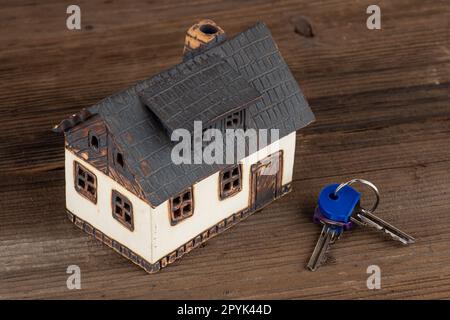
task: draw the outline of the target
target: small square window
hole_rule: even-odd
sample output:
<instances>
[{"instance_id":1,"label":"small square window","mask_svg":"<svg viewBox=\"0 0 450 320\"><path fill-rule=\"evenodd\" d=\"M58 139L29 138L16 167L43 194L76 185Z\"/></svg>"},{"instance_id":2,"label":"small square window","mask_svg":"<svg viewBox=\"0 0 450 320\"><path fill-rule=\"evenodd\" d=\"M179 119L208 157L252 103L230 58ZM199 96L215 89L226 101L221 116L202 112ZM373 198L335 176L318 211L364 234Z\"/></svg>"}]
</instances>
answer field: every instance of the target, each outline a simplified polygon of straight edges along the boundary
<instances>
[{"instance_id":1,"label":"small square window","mask_svg":"<svg viewBox=\"0 0 450 320\"><path fill-rule=\"evenodd\" d=\"M245 118L245 110L240 110L240 111L232 113L226 116L224 120L225 128L226 129L246 129L244 128Z\"/></svg>"},{"instance_id":2,"label":"small square window","mask_svg":"<svg viewBox=\"0 0 450 320\"><path fill-rule=\"evenodd\" d=\"M231 196L237 193L241 190L242 186L241 164L236 166L232 167L221 172L219 176L220 180L219 182L220 190L220 199L222 200Z\"/></svg>"},{"instance_id":3,"label":"small square window","mask_svg":"<svg viewBox=\"0 0 450 320\"><path fill-rule=\"evenodd\" d=\"M134 230L133 209L131 201L123 195L114 189L112 192L112 199L113 217L123 225L127 228L132 231Z\"/></svg>"},{"instance_id":4,"label":"small square window","mask_svg":"<svg viewBox=\"0 0 450 320\"><path fill-rule=\"evenodd\" d=\"M97 197L97 183L96 176L91 172L79 163L75 161L74 163L75 183L75 188L80 194L94 203L96 203Z\"/></svg>"},{"instance_id":5,"label":"small square window","mask_svg":"<svg viewBox=\"0 0 450 320\"><path fill-rule=\"evenodd\" d=\"M193 198L192 187L190 187L177 196L170 200L170 215L171 225L175 225L185 219L193 215Z\"/></svg>"}]
</instances>

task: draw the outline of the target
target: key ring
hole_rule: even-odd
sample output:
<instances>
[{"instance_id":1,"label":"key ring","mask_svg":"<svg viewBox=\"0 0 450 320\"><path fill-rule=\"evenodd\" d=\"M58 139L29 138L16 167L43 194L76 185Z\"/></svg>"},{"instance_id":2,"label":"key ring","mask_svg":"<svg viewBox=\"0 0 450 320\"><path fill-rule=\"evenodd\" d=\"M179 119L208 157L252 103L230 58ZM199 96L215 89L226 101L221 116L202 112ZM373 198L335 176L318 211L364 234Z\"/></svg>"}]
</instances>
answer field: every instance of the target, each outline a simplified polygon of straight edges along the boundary
<instances>
[{"instance_id":1,"label":"key ring","mask_svg":"<svg viewBox=\"0 0 450 320\"><path fill-rule=\"evenodd\" d=\"M378 189L374 184L369 181L362 179L353 179L341 184L336 188L336 189L334 193L335 197L339 191L346 186L348 186L354 183L358 182L367 186L371 188L374 192L376 196L376 200L374 204L370 210L369 210L362 208L360 209L364 212L366 212L373 213L376 209L379 203L380 197Z\"/></svg>"}]
</instances>

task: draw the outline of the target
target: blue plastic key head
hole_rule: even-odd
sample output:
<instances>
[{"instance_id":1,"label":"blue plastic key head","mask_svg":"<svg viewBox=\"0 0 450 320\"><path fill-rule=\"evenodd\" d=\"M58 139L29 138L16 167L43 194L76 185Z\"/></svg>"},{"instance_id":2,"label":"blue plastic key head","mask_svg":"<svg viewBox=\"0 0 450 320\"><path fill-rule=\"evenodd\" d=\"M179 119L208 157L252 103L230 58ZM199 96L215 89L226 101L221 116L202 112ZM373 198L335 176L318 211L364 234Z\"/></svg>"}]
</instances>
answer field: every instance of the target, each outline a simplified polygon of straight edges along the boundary
<instances>
[{"instance_id":1,"label":"blue plastic key head","mask_svg":"<svg viewBox=\"0 0 450 320\"><path fill-rule=\"evenodd\" d=\"M321 214L326 218L332 221L337 222L344 223L348 223L351 216L360 199L361 195L360 193L350 186L344 186L335 196L335 191L339 184L331 184L322 189L319 196L318 205Z\"/></svg>"}]
</instances>

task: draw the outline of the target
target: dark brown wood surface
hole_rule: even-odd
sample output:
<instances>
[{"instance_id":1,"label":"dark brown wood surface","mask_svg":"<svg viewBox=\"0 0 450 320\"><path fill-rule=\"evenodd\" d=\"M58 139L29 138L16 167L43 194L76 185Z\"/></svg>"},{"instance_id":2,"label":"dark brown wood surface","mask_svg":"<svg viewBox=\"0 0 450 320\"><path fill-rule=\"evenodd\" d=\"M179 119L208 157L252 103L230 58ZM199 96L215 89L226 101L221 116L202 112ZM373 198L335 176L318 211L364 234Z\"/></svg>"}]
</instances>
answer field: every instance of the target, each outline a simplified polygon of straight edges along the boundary
<instances>
[{"instance_id":1,"label":"dark brown wood surface","mask_svg":"<svg viewBox=\"0 0 450 320\"><path fill-rule=\"evenodd\" d=\"M82 31L68 31L65 24L67 2L2 0L0 9L0 298L276 298L399 299L450 298L450 87L449 0L419 0L377 1L382 10L382 30L367 30L365 9L374 1L273 1L259 0L237 1L224 0L160 1L77 1L82 10ZM83 234L66 219L64 207L64 177L63 136L51 132L51 127L67 116L135 82L171 66L181 60L185 31L200 18L212 18L231 36L257 21L266 22L317 116L317 122L298 134L293 187L294 191L157 274L151 275ZM416 237L417 243L405 248L372 232L359 229L346 233L332 248L327 265L313 273L304 269L321 229L310 223L318 192L325 184L344 181L356 177L368 179L381 188L382 198L377 214ZM81 267L82 290L68 290L66 268L73 264ZM382 271L381 290L368 290L366 269L369 265L378 265Z\"/></svg>"}]
</instances>

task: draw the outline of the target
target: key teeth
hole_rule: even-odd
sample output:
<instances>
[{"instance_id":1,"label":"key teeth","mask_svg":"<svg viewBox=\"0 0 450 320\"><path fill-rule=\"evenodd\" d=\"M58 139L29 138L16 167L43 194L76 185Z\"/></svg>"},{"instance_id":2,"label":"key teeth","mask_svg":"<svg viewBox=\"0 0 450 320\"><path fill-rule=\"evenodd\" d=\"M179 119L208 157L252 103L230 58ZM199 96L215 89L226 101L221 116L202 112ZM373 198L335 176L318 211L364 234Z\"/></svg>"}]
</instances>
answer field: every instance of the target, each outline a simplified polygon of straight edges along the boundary
<instances>
[{"instance_id":1,"label":"key teeth","mask_svg":"<svg viewBox=\"0 0 450 320\"><path fill-rule=\"evenodd\" d=\"M363 226L371 228L377 231L382 231L384 236L399 242L403 245L411 244L415 242L415 239L409 235L395 227L369 212L358 213L357 217L360 219L354 219L360 221L363 225Z\"/></svg>"},{"instance_id":2,"label":"key teeth","mask_svg":"<svg viewBox=\"0 0 450 320\"><path fill-rule=\"evenodd\" d=\"M315 247L312 255L306 267L311 271L316 271L317 269L328 261L328 253L331 247L331 245L335 243L339 238L342 233L342 229L336 228L336 226L332 226L324 224L320 235Z\"/></svg>"},{"instance_id":3,"label":"key teeth","mask_svg":"<svg viewBox=\"0 0 450 320\"><path fill-rule=\"evenodd\" d=\"M327 255L329 251L329 246L325 253L321 258L316 265L311 265L309 262L306 268L313 272L315 271L325 264L326 264L329 259L328 255Z\"/></svg>"},{"instance_id":4,"label":"key teeth","mask_svg":"<svg viewBox=\"0 0 450 320\"><path fill-rule=\"evenodd\" d=\"M383 235L388 238L396 241L401 243L403 245L408 245L414 243L415 243L415 239L412 237L406 234L403 236L401 236L391 232L390 230L383 228L381 229L377 229L377 231L383 231Z\"/></svg>"},{"instance_id":5,"label":"key teeth","mask_svg":"<svg viewBox=\"0 0 450 320\"><path fill-rule=\"evenodd\" d=\"M327 250L324 256L321 258L320 265L322 265L326 264L327 260L328 260L328 256L327 255L329 251L330 250Z\"/></svg>"}]
</instances>

